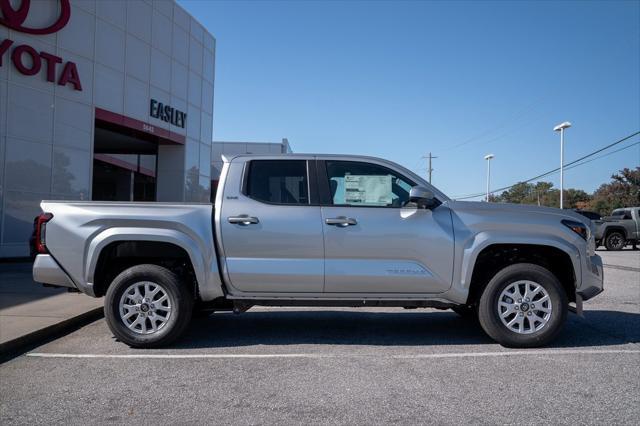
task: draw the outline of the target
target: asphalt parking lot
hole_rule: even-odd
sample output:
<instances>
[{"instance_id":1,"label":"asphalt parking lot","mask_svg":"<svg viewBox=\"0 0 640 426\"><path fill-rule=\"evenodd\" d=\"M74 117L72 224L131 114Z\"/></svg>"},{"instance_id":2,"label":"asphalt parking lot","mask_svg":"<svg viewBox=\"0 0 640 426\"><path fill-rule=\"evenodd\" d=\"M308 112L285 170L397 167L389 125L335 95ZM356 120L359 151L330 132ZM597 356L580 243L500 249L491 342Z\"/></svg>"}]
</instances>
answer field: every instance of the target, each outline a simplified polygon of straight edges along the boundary
<instances>
[{"instance_id":1,"label":"asphalt parking lot","mask_svg":"<svg viewBox=\"0 0 640 426\"><path fill-rule=\"evenodd\" d=\"M640 413L640 250L616 253L600 251L605 264L605 293L585 304L585 319L570 314L566 328L550 348L510 351L490 341L475 322L462 319L451 311L383 309L279 309L255 308L242 315L220 313L194 321L187 336L172 348L159 350L133 350L114 340L103 319L0 365L0 424L77 424L141 422L186 423L284 424L483 423L639 424Z\"/></svg>"}]
</instances>

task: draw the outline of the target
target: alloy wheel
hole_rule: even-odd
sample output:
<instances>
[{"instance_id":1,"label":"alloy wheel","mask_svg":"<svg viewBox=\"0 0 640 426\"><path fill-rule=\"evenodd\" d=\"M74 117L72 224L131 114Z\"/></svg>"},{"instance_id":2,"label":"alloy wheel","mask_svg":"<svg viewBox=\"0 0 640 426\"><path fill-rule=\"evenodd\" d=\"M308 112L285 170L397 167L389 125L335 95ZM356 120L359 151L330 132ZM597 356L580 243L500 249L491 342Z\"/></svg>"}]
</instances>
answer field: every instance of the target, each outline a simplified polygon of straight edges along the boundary
<instances>
[{"instance_id":1,"label":"alloy wheel","mask_svg":"<svg viewBox=\"0 0 640 426\"><path fill-rule=\"evenodd\" d=\"M542 285L532 281L526 280L521 280L509 284L501 293L498 300L497 307L498 314L502 322L509 330L519 334L530 334L541 330L549 321L553 312L553 308L549 295Z\"/></svg>"},{"instance_id":2,"label":"alloy wheel","mask_svg":"<svg viewBox=\"0 0 640 426\"><path fill-rule=\"evenodd\" d=\"M120 298L119 307L120 320L132 331L139 334L152 334L162 329L169 319L172 312L172 304L168 292L160 285L156 283L148 281L132 283L124 292Z\"/></svg>"},{"instance_id":3,"label":"alloy wheel","mask_svg":"<svg viewBox=\"0 0 640 426\"><path fill-rule=\"evenodd\" d=\"M614 234L609 237L609 241L612 248L617 249L615 250L622 249L624 246L624 240L618 233Z\"/></svg>"}]
</instances>

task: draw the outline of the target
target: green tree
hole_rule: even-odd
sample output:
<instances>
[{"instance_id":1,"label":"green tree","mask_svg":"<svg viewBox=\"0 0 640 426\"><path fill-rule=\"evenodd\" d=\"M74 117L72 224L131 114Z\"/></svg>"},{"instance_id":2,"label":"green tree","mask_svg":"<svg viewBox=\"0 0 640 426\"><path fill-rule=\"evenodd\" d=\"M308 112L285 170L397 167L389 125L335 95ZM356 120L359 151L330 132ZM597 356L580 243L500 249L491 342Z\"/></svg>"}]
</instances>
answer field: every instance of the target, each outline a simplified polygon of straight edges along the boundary
<instances>
[{"instance_id":1,"label":"green tree","mask_svg":"<svg viewBox=\"0 0 640 426\"><path fill-rule=\"evenodd\" d=\"M509 190L503 191L499 198L501 202L512 203L520 204L525 202L526 199L530 197L532 193L533 185L529 183L521 182L514 184Z\"/></svg>"},{"instance_id":2,"label":"green tree","mask_svg":"<svg viewBox=\"0 0 640 426\"><path fill-rule=\"evenodd\" d=\"M528 204L551 207L559 207L559 190L554 188L552 183L542 181L534 184L521 182L516 184L508 190L503 192L497 199L501 202L523 204ZM591 200L591 196L582 190L570 188L564 191L564 202L565 208L576 208L578 203L583 203Z\"/></svg>"},{"instance_id":3,"label":"green tree","mask_svg":"<svg viewBox=\"0 0 640 426\"><path fill-rule=\"evenodd\" d=\"M583 203L590 202L592 197L583 190L570 188L564 191L564 203L570 208L576 208L578 205L578 203Z\"/></svg>"},{"instance_id":4,"label":"green tree","mask_svg":"<svg viewBox=\"0 0 640 426\"><path fill-rule=\"evenodd\" d=\"M613 209L624 207L640 206L640 167L636 167L635 169L625 168L616 173L611 176L612 182L601 185L594 193L590 205L591 209L596 211L603 215L609 215Z\"/></svg>"},{"instance_id":5,"label":"green tree","mask_svg":"<svg viewBox=\"0 0 640 426\"><path fill-rule=\"evenodd\" d=\"M552 189L553 185L551 182L546 182L537 182L533 187L533 196L535 200L534 204L542 206L550 206L553 204L548 204L551 202L551 198L556 198L554 197L550 198L550 194L555 195L558 191Z\"/></svg>"}]
</instances>

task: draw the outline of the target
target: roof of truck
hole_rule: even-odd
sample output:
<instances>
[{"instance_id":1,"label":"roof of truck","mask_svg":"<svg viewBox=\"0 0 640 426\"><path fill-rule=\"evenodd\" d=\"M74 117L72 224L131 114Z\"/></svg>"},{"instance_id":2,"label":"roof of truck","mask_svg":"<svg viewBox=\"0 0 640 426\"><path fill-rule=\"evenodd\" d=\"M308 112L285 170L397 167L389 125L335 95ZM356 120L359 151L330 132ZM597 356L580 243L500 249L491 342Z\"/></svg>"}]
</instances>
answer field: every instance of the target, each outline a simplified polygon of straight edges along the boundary
<instances>
[{"instance_id":1,"label":"roof of truck","mask_svg":"<svg viewBox=\"0 0 640 426\"><path fill-rule=\"evenodd\" d=\"M243 154L222 154L223 161L229 162L236 158L243 157L251 157L264 158L262 157L280 158L284 157L305 159L322 157L323 158L340 158L342 157L377 160L382 161L390 161L379 157L369 156L354 154L332 154L310 153L247 153Z\"/></svg>"}]
</instances>

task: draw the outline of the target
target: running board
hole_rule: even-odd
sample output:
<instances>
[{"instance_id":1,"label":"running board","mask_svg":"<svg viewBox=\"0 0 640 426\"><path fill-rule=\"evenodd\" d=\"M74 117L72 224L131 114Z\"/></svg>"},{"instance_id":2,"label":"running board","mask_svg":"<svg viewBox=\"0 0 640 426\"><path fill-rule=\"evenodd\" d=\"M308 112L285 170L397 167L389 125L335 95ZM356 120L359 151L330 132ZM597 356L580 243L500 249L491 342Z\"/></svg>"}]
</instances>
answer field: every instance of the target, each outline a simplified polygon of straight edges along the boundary
<instances>
[{"instance_id":1,"label":"running board","mask_svg":"<svg viewBox=\"0 0 640 426\"><path fill-rule=\"evenodd\" d=\"M391 300L369 299L312 299L276 298L272 299L258 298L232 298L234 305L234 311L243 312L253 306L269 306L276 307L280 306L309 307L392 307L415 308L427 308L446 309L461 305L437 300Z\"/></svg>"}]
</instances>

